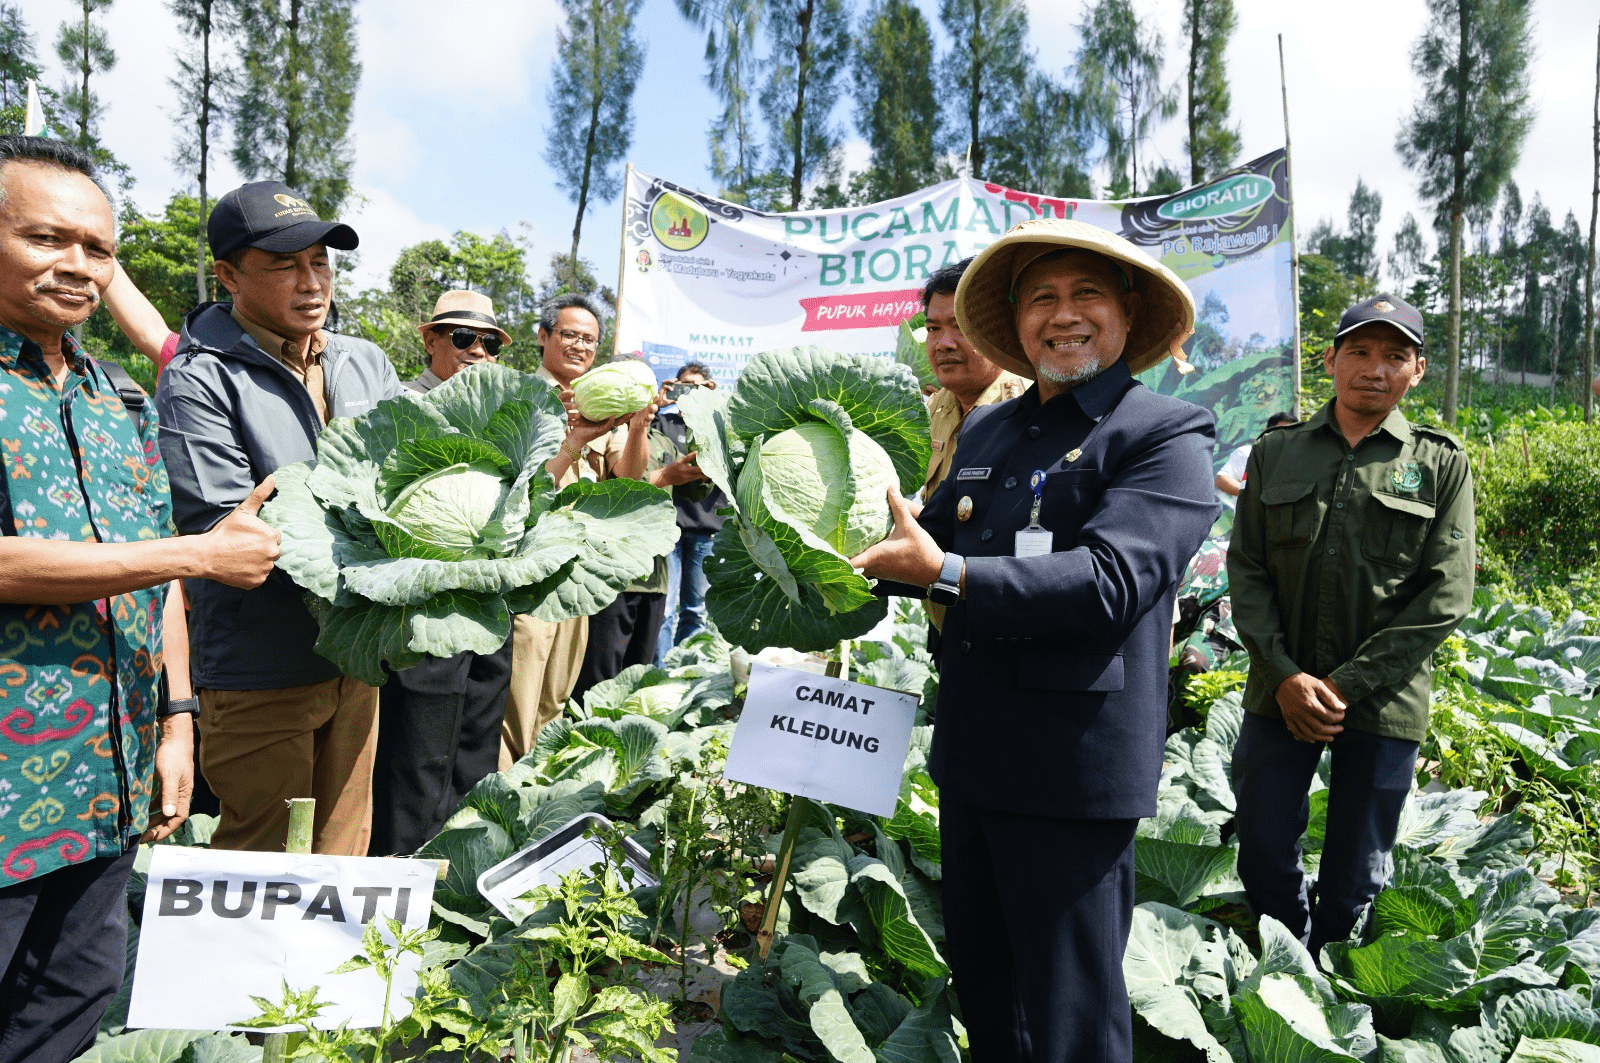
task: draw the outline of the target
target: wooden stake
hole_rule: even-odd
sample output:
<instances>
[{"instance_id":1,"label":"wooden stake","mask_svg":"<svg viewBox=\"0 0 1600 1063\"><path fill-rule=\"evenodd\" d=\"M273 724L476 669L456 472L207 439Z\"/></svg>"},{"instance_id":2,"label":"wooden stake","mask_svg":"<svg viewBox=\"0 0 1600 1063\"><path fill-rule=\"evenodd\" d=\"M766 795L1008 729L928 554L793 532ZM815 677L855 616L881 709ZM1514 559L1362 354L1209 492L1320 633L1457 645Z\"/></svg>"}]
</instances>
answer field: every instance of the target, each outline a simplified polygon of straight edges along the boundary
<instances>
[{"instance_id":1,"label":"wooden stake","mask_svg":"<svg viewBox=\"0 0 1600 1063\"><path fill-rule=\"evenodd\" d=\"M1300 260L1295 222L1289 113L1282 33L1277 36L1280 64L1280 83L1285 136L1285 180L1288 197L1288 230L1291 249L1291 272L1294 352L1293 363L1293 414L1303 420L1304 414L1301 408L1302 380L1302 345L1299 283L1300 285Z\"/></svg>"},{"instance_id":2,"label":"wooden stake","mask_svg":"<svg viewBox=\"0 0 1600 1063\"><path fill-rule=\"evenodd\" d=\"M1583 338L1584 366L1581 383L1585 422L1593 422L1595 413L1595 395L1592 383L1595 373L1595 336L1594 265L1596 253L1596 228L1600 213L1600 32L1597 33L1596 89L1595 93L1593 139L1594 170L1591 213L1585 270L1584 334Z\"/></svg>"},{"instance_id":3,"label":"wooden stake","mask_svg":"<svg viewBox=\"0 0 1600 1063\"><path fill-rule=\"evenodd\" d=\"M286 852L294 854L309 854L312 850L315 799L290 799L290 818L287 836ZM263 1042L262 1063L283 1063L287 1056L290 1034L280 1032L265 1034Z\"/></svg>"},{"instance_id":4,"label":"wooden stake","mask_svg":"<svg viewBox=\"0 0 1600 1063\"><path fill-rule=\"evenodd\" d=\"M619 267L615 311L612 325L613 329L613 340L612 357L616 357L620 352L619 342L621 318L628 264L627 259L627 239L629 192L631 185L632 165L630 161L626 166L622 187L621 208L621 224L619 234Z\"/></svg>"}]
</instances>

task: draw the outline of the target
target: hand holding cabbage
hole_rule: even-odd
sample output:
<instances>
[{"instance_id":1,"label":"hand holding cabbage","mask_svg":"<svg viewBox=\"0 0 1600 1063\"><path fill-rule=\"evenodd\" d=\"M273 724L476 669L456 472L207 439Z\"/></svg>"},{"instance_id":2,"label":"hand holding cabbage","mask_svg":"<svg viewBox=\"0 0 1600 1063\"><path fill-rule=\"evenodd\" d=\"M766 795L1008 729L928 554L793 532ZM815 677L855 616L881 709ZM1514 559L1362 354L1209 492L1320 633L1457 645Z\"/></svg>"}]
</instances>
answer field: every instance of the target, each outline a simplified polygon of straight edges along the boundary
<instances>
[{"instance_id":1,"label":"hand holding cabbage","mask_svg":"<svg viewBox=\"0 0 1600 1063\"><path fill-rule=\"evenodd\" d=\"M707 610L725 638L752 651L772 645L819 651L870 630L886 613L887 601L874 598L869 581L851 567L850 558L886 536L893 525L886 495L890 486L910 495L922 484L930 452L928 416L914 377L905 367L869 356L843 356L814 347L768 351L754 357L741 375L737 395L698 390L678 400L702 468L733 502L734 515L717 535L708 564Z\"/></svg>"},{"instance_id":2,"label":"hand holding cabbage","mask_svg":"<svg viewBox=\"0 0 1600 1063\"><path fill-rule=\"evenodd\" d=\"M558 493L544 462L556 454L566 433L566 413L550 384L499 364L479 364L461 371L424 396L385 400L361 417L333 419L318 440L317 461L293 464L277 472L278 495L260 515L283 535L281 568L308 592L308 603L322 628L315 648L347 674L376 686L384 680L383 664L404 669L427 655L444 657L467 650L492 654L509 635L512 613L529 613L551 622L592 614L609 604L624 586L646 574L679 537L669 495L635 480L579 481Z\"/></svg>"}]
</instances>

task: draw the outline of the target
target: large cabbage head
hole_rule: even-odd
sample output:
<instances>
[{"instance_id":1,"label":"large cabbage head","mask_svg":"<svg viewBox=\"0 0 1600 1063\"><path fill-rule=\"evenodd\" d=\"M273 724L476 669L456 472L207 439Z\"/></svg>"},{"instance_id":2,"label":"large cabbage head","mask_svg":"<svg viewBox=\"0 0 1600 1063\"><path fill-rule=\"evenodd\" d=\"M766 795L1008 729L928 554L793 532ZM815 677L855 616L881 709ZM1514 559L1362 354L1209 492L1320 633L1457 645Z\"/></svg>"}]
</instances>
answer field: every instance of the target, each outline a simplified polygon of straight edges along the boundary
<instances>
[{"instance_id":1,"label":"large cabbage head","mask_svg":"<svg viewBox=\"0 0 1600 1063\"><path fill-rule=\"evenodd\" d=\"M657 385L654 373L641 359L627 358L596 367L573 381L574 400L581 414L590 421L603 421L613 417L630 415L644 408L656 394Z\"/></svg>"},{"instance_id":2,"label":"large cabbage head","mask_svg":"<svg viewBox=\"0 0 1600 1063\"><path fill-rule=\"evenodd\" d=\"M457 463L420 476L398 494L387 510L387 514L400 529L421 544L465 558L479 556L478 539L505 500L511 488L511 477L490 461Z\"/></svg>"},{"instance_id":3,"label":"large cabbage head","mask_svg":"<svg viewBox=\"0 0 1600 1063\"><path fill-rule=\"evenodd\" d=\"M738 478L740 505L745 512L758 512L762 487L775 505L843 557L851 557L882 539L893 527L885 492L899 480L891 458L873 438L858 430L843 435L835 426L818 421L809 421L765 438L753 460L747 461Z\"/></svg>"}]
</instances>

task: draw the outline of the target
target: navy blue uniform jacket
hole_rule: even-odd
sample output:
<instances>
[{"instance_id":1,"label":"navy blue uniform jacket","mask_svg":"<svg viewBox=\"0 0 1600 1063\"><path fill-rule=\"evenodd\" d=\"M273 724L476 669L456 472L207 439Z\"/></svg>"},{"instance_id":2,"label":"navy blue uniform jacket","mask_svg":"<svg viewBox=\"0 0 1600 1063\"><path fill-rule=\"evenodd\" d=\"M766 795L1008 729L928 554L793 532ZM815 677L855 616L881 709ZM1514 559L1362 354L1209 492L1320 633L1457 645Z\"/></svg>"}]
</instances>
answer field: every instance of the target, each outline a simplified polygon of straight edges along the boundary
<instances>
[{"instance_id":1,"label":"navy blue uniform jacket","mask_svg":"<svg viewBox=\"0 0 1600 1063\"><path fill-rule=\"evenodd\" d=\"M1014 400L975 411L962 433L951 474L930 499L920 521L941 547L967 557L965 599L946 613L940 662L941 678L930 770L943 792L979 807L1064 818L1115 819L1154 816L1165 741L1169 658L1175 587L1218 512L1213 485L1214 418L1208 410L1146 389L1121 362L1041 407L1036 386ZM1033 495L1028 482L1035 469L1048 472L1039 523L1054 533L1052 554L1014 558L1014 532L1027 526ZM961 498L972 499L969 519L956 519Z\"/></svg>"}]
</instances>

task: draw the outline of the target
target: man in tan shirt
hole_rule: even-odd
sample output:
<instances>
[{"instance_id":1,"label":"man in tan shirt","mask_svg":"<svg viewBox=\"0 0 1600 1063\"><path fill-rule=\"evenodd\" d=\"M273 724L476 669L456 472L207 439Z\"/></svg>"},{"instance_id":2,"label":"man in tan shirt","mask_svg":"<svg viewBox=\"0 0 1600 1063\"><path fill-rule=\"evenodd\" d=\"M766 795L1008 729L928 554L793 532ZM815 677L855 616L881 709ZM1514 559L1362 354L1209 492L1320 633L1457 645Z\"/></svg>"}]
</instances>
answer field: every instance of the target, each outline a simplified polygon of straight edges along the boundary
<instances>
[{"instance_id":1,"label":"man in tan shirt","mask_svg":"<svg viewBox=\"0 0 1600 1063\"><path fill-rule=\"evenodd\" d=\"M955 317L955 292L971 258L938 270L929 279L921 294L925 309L927 358L941 386L928 400L932 449L921 501L925 503L950 472L962 425L973 409L1019 397L1026 389L1029 381L1004 370L977 352L961 331ZM941 627L944 607L926 600L923 604L935 628Z\"/></svg>"}]
</instances>

